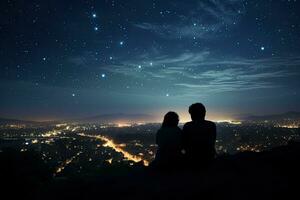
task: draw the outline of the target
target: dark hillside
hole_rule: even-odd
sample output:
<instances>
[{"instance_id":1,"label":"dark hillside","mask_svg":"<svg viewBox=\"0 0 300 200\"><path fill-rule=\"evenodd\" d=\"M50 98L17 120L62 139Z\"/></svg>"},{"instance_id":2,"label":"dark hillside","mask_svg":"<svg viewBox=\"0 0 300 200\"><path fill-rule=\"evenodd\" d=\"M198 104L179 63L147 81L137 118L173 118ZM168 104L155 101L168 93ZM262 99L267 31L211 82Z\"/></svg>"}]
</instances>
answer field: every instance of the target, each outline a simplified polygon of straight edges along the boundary
<instances>
[{"instance_id":1,"label":"dark hillside","mask_svg":"<svg viewBox=\"0 0 300 200\"><path fill-rule=\"evenodd\" d=\"M230 156L223 156L216 159L214 164L209 169L198 171L179 171L157 172L138 165L132 167L128 166L108 166L99 170L94 174L68 179L51 177L51 169L48 169L35 154L31 152L23 153L4 151L0 153L1 165L1 179L6 189L1 192L7 192L14 198L20 195L32 199L100 199L106 197L113 199L205 199L272 199L280 197L286 199L297 193L298 184L300 176L300 143L291 143L288 145L275 148L269 151L259 153L245 152ZM11 190L20 192L9 192Z\"/></svg>"}]
</instances>

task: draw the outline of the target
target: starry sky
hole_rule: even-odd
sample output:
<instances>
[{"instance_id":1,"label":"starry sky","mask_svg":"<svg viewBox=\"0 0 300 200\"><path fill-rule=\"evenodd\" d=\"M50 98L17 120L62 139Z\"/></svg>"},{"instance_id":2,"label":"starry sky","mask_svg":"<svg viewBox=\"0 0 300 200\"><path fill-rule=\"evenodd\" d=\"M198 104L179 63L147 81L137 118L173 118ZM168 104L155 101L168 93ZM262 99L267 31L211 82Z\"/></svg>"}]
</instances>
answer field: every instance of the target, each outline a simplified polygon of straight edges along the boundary
<instances>
[{"instance_id":1,"label":"starry sky","mask_svg":"<svg viewBox=\"0 0 300 200\"><path fill-rule=\"evenodd\" d=\"M140 0L30 0L0 0L0 46L0 116L10 118L44 120L75 118L101 114L122 113L134 114L139 113L152 115L156 119L161 119L163 114L171 109L178 112L183 120L188 120L187 108L191 103L202 102L207 106L209 119L236 119L240 116L251 114L268 114L300 110L300 0Z\"/></svg>"}]
</instances>

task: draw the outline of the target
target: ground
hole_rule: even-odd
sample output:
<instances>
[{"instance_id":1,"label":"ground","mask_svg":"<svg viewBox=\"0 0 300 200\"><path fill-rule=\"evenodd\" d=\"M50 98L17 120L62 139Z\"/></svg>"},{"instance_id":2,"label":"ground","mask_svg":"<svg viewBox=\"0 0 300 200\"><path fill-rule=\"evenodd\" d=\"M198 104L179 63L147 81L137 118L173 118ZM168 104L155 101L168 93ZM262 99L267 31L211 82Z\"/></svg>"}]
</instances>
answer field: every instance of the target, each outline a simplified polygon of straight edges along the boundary
<instances>
[{"instance_id":1,"label":"ground","mask_svg":"<svg viewBox=\"0 0 300 200\"><path fill-rule=\"evenodd\" d=\"M51 176L51 169L42 163L37 154L30 152L23 154L11 151L4 151L0 153L1 165L2 195L7 194L12 198L17 197L32 199L100 199L106 197L113 199L223 199L259 199L290 198L297 193L297 183L300 177L300 143L293 142L286 146L278 147L268 151L258 153L250 152L245 152L226 156L218 157L215 161L209 168L200 170L176 170L158 171L147 168L140 165L132 166L109 166L100 170L97 173L64 178L65 177L55 178Z\"/></svg>"}]
</instances>

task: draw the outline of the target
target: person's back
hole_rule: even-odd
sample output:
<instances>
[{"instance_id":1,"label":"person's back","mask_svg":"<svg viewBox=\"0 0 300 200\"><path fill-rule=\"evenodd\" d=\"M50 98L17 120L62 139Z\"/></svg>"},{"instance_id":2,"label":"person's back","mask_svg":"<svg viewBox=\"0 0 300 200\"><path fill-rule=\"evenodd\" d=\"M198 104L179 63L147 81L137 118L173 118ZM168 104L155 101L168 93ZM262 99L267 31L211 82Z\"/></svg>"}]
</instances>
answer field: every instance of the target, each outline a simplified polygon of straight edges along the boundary
<instances>
[{"instance_id":1,"label":"person's back","mask_svg":"<svg viewBox=\"0 0 300 200\"><path fill-rule=\"evenodd\" d=\"M178 165L181 158L181 154L182 144L181 146L182 139L181 141L182 132L180 128L178 126L179 117L178 116L175 112L169 112L164 116L164 121L161 128L158 131L156 135L156 143L158 146L154 163L153 164L161 168L176 168L176 165Z\"/></svg>"},{"instance_id":2,"label":"person's back","mask_svg":"<svg viewBox=\"0 0 300 200\"><path fill-rule=\"evenodd\" d=\"M201 165L205 166L214 159L215 153L216 128L216 126L213 122L205 120L205 116L206 112L205 108L202 104L198 103L190 106L189 111L192 117L192 121L185 124L183 128L183 134L182 138L183 142L183 147L185 151L185 158L189 165Z\"/></svg>"},{"instance_id":3,"label":"person's back","mask_svg":"<svg viewBox=\"0 0 300 200\"><path fill-rule=\"evenodd\" d=\"M157 154L157 158L160 162L172 164L171 163L176 161L181 152L181 129L178 127L163 127L158 130L156 137L156 143L158 146Z\"/></svg>"},{"instance_id":4,"label":"person's back","mask_svg":"<svg viewBox=\"0 0 300 200\"><path fill-rule=\"evenodd\" d=\"M215 152L216 127L214 123L209 121L203 120L201 121L194 121L186 123L183 128L183 145L186 152L186 156L188 160L192 160L196 161L197 159L204 160L210 159L214 158Z\"/></svg>"}]
</instances>

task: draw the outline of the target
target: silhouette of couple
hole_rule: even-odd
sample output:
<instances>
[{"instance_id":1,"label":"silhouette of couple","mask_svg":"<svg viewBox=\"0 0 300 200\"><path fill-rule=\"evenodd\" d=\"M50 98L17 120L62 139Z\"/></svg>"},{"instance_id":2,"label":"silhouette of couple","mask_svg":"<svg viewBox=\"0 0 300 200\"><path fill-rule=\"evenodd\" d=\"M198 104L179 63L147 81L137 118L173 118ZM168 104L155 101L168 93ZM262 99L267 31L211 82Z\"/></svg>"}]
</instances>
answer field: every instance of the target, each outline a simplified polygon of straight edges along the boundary
<instances>
[{"instance_id":1,"label":"silhouette of couple","mask_svg":"<svg viewBox=\"0 0 300 200\"><path fill-rule=\"evenodd\" d=\"M158 147L155 159L153 165L159 168L163 168L168 169L173 168L205 168L211 163L215 156L216 125L213 122L205 120L206 110L203 104L199 103L195 103L189 107L189 111L192 121L185 124L182 130L178 127L179 117L177 113L173 112L168 112L165 116L161 127L158 131L156 137L156 143Z\"/></svg>"}]
</instances>

